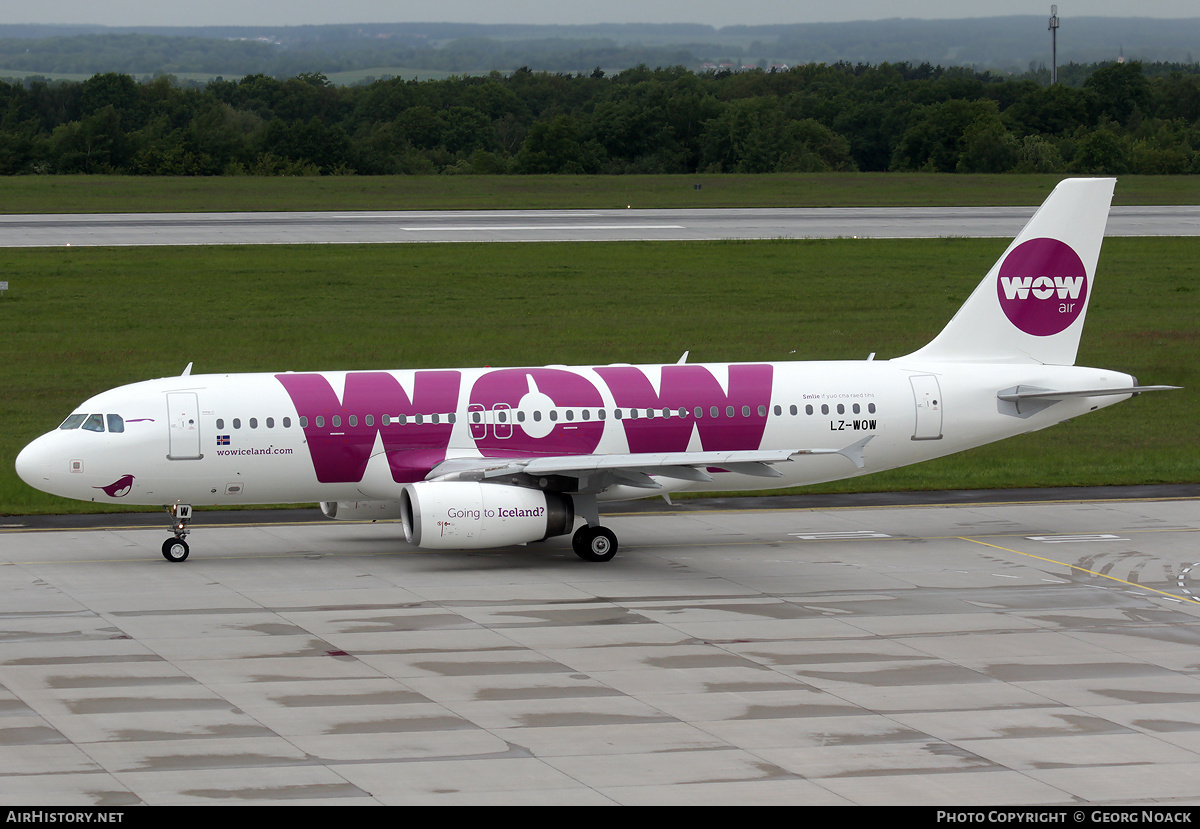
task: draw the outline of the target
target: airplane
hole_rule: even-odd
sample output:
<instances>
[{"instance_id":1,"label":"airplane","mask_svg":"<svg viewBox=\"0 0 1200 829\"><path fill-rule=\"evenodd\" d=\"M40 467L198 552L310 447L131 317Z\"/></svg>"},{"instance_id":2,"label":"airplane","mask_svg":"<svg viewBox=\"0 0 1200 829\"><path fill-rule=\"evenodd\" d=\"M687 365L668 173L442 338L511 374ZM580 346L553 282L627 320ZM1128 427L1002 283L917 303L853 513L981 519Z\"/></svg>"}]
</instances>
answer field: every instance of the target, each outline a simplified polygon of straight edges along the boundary
<instances>
[{"instance_id":1,"label":"airplane","mask_svg":"<svg viewBox=\"0 0 1200 829\"><path fill-rule=\"evenodd\" d=\"M805 362L688 363L686 354L675 364L301 372L192 375L190 363L181 375L126 385L89 398L52 431L32 441L16 458L16 471L27 484L51 494L98 503L164 505L171 517L171 534L161 554L172 563L187 560L192 507L317 502L330 519L400 519L408 543L430 550L500 548L572 534L572 549L584 561L609 561L618 552L617 536L600 522L599 503L683 492L760 490L819 483L912 464L1044 428L1163 386L1142 386L1128 373L1074 366L1116 179L1065 179L1056 187L938 336L910 355L884 360Z\"/></svg>"}]
</instances>

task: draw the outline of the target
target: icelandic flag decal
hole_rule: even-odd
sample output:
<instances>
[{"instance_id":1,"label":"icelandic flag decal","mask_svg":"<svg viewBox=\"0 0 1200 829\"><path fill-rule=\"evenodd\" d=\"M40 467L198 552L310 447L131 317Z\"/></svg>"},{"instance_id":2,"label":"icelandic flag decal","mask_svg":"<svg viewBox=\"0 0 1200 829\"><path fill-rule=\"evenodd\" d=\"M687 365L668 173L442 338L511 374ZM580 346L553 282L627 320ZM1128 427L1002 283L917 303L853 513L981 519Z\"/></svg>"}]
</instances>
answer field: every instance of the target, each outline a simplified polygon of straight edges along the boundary
<instances>
[{"instance_id":1,"label":"icelandic flag decal","mask_svg":"<svg viewBox=\"0 0 1200 829\"><path fill-rule=\"evenodd\" d=\"M217 435L216 440L218 446L230 445L230 435Z\"/></svg>"}]
</instances>

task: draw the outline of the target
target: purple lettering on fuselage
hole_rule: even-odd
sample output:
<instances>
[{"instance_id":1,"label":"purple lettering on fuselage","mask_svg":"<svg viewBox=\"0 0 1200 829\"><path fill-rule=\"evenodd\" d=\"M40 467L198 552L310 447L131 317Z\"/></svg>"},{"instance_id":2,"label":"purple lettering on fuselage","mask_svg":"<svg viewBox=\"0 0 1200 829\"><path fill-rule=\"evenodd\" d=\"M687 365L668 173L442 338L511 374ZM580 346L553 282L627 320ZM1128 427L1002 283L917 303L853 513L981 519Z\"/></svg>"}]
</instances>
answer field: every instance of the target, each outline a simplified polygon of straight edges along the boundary
<instances>
[{"instance_id":1,"label":"purple lettering on fuselage","mask_svg":"<svg viewBox=\"0 0 1200 829\"><path fill-rule=\"evenodd\" d=\"M728 394L709 369L702 365L663 365L658 393L642 368L612 366L595 368L609 387L617 407L637 409L637 417L625 417L622 422L631 452L678 452L687 450L693 427L697 430L703 450L710 451L758 449L765 429L771 394L773 370L770 364L728 365ZM653 417L647 417L647 410L653 410Z\"/></svg>"},{"instance_id":2,"label":"purple lettering on fuselage","mask_svg":"<svg viewBox=\"0 0 1200 829\"><path fill-rule=\"evenodd\" d=\"M450 416L458 411L462 378L459 370L414 371L411 396L393 374L386 372L349 372L340 397L326 377L317 373L276 375L304 421L304 432L317 479L323 483L356 483L362 480L377 440L381 440L393 480L401 484L421 480L445 458L454 428ZM769 364L730 365L724 387L709 368L699 365L661 366L657 392L645 369L629 366L607 366L594 369L611 391L631 453L687 451L694 429L704 451L750 450L760 448L771 397L773 370ZM601 442L608 414L601 391L587 377L564 368L517 368L482 372L472 385L466 415L469 436L483 457L517 457L592 454Z\"/></svg>"},{"instance_id":3,"label":"purple lettering on fuselage","mask_svg":"<svg viewBox=\"0 0 1200 829\"><path fill-rule=\"evenodd\" d=\"M345 388L340 400L328 380L322 374L280 374L276 376L290 396L299 416L307 419L304 430L317 479L323 483L360 482L378 435L387 453L392 477L398 483L422 480L432 467L444 460L453 427L446 416L456 411L461 379L460 371L415 371L411 398L394 375L384 372L354 372L345 374ZM391 421L384 425L385 416Z\"/></svg>"},{"instance_id":4,"label":"purple lettering on fuselage","mask_svg":"<svg viewBox=\"0 0 1200 829\"><path fill-rule=\"evenodd\" d=\"M486 457L591 454L600 443L605 423L596 419L598 409L604 405L601 394L589 380L571 371L548 368L497 369L480 375L471 391L469 416L472 436L480 453ZM474 422L477 415L483 423Z\"/></svg>"}]
</instances>

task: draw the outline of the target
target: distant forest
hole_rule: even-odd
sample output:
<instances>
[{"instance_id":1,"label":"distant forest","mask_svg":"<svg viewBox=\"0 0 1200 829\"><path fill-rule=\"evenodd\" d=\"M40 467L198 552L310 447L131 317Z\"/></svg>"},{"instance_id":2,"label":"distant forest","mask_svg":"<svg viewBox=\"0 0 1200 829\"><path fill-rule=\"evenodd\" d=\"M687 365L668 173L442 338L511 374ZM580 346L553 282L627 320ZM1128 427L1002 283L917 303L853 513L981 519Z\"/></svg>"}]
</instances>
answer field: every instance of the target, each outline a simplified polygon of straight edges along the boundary
<instances>
[{"instance_id":1,"label":"distant forest","mask_svg":"<svg viewBox=\"0 0 1200 829\"><path fill-rule=\"evenodd\" d=\"M414 23L279 27L123 28L92 26L0 26L0 103L0 174L116 172L145 175L491 173L646 173L921 170L979 172L1200 173L1200 67L1190 49L1200 41L1200 20L1063 18L1059 32L1059 84L1050 85L1047 17L1011 16L953 21L892 20L857 23L715 28L694 24L557 26Z\"/></svg>"},{"instance_id":2,"label":"distant forest","mask_svg":"<svg viewBox=\"0 0 1200 829\"><path fill-rule=\"evenodd\" d=\"M81 82L0 82L0 174L61 173L119 173L141 175L212 175L638 173L858 171L1019 172L1176 174L1200 172L1200 74L1182 67L1114 62L1065 72L1083 78L1077 87L920 64L806 65L784 71L708 72L637 67L609 76L601 70L571 75L527 70L421 81L389 79L351 87L335 86L317 72L282 80L259 74L184 88L165 76L141 83L126 74L104 73Z\"/></svg>"}]
</instances>

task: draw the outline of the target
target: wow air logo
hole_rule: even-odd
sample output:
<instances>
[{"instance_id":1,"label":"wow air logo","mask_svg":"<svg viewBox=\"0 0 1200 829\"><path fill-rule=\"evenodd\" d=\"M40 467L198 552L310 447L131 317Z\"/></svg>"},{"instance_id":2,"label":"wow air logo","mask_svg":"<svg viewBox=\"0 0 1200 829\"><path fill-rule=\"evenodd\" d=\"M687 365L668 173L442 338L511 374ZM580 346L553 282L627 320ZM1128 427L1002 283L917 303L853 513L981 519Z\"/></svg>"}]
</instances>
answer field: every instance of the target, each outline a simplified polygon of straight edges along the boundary
<instances>
[{"instance_id":1,"label":"wow air logo","mask_svg":"<svg viewBox=\"0 0 1200 829\"><path fill-rule=\"evenodd\" d=\"M404 384L390 372L352 372L345 374L341 395L322 374L276 374L305 423L304 434L318 480L324 483L360 482L380 440L395 482L422 481L431 470L446 458L455 426L444 416L457 410L464 377L458 369L413 372ZM759 449L765 429L772 388L772 367L767 364L734 364L727 368L723 382L707 366L685 364L664 366L650 374L633 366L607 366L594 369L624 415L619 422L631 452L686 452L695 434L703 451ZM606 406L601 386L583 374L556 368L495 369L477 375L467 393L467 434L483 457L525 457L592 453L599 447L609 421L597 413Z\"/></svg>"},{"instance_id":2,"label":"wow air logo","mask_svg":"<svg viewBox=\"0 0 1200 829\"><path fill-rule=\"evenodd\" d=\"M1012 250L1000 265L997 288L1000 305L1010 322L1023 332L1036 336L1052 336L1068 328L1082 313L1087 297L1087 275L1082 261L1072 248L1057 239L1037 238L1023 243Z\"/></svg>"}]
</instances>

